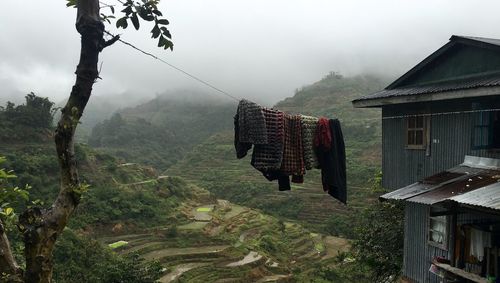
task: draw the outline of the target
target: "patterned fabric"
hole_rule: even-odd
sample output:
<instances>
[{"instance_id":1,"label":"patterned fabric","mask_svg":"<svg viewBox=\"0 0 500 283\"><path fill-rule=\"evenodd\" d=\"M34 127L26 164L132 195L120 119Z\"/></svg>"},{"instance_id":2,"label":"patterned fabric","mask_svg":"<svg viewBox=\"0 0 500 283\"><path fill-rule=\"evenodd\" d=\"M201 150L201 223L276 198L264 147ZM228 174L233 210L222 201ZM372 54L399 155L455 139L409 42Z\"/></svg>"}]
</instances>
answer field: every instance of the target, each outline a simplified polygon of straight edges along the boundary
<instances>
[{"instance_id":1,"label":"patterned fabric","mask_svg":"<svg viewBox=\"0 0 500 283\"><path fill-rule=\"evenodd\" d=\"M281 166L283 154L284 124L284 112L266 108L262 108L264 115L266 124L268 144L260 144L254 145L251 164L258 170L262 172L273 170L279 170Z\"/></svg>"},{"instance_id":2,"label":"patterned fabric","mask_svg":"<svg viewBox=\"0 0 500 283\"><path fill-rule=\"evenodd\" d=\"M248 152L252 146L252 143L244 143L240 141L239 134L240 130L239 129L239 114L238 111L234 117L234 145L236 153L237 158L240 159L246 156Z\"/></svg>"},{"instance_id":3,"label":"patterned fabric","mask_svg":"<svg viewBox=\"0 0 500 283\"><path fill-rule=\"evenodd\" d=\"M284 131L285 135L284 140L283 159L281 169L284 174L291 175L304 175L305 171L303 156L303 152L301 132L301 119L300 115L291 115L285 114L284 119Z\"/></svg>"},{"instance_id":4,"label":"patterned fabric","mask_svg":"<svg viewBox=\"0 0 500 283\"><path fill-rule=\"evenodd\" d=\"M321 117L318 121L316 135L314 139L314 146L317 148L321 147L327 150L329 150L331 146L332 136L330 130L330 126L329 121L327 118Z\"/></svg>"},{"instance_id":5,"label":"patterned fabric","mask_svg":"<svg viewBox=\"0 0 500 283\"><path fill-rule=\"evenodd\" d=\"M239 130L239 142L243 143L264 144L268 144L267 135L266 124L264 115L262 107L255 103L244 99L239 102L237 112L238 116Z\"/></svg>"},{"instance_id":6,"label":"patterned fabric","mask_svg":"<svg viewBox=\"0 0 500 283\"><path fill-rule=\"evenodd\" d=\"M314 151L314 140L316 133L318 122L318 118L314 117L301 115L301 121L302 141L304 156L304 161L305 169L309 170L313 168L318 168L319 164L316 155Z\"/></svg>"}]
</instances>

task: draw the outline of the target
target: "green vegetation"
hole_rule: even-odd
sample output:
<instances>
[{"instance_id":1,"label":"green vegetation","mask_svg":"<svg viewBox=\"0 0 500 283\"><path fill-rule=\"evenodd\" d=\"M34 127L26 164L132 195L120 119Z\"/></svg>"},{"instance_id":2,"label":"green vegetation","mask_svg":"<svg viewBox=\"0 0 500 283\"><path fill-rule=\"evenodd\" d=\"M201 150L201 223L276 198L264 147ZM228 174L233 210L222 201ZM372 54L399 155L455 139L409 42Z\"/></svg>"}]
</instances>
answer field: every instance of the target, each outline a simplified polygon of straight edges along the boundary
<instances>
[{"instance_id":1,"label":"green vegetation","mask_svg":"<svg viewBox=\"0 0 500 283\"><path fill-rule=\"evenodd\" d=\"M269 214L297 221L315 231L352 238L354 234L352 216L365 207L376 201L376 194L370 188L373 176L380 171L381 137L380 111L375 109L354 110L350 102L356 98L383 88L385 81L375 77L369 76L343 77L335 73L331 73L321 80L296 92L294 96L276 104L276 108L287 112L341 119L346 144L348 185L348 206L345 207L323 193L319 170L313 170L306 173L304 184L295 184L290 193L277 192L277 184L268 182L260 173L251 167L249 158L237 160L234 153L233 134L230 130L216 134L197 146L181 160L165 172L166 175L178 175L208 189L218 197L246 206L260 209Z\"/></svg>"},{"instance_id":2,"label":"green vegetation","mask_svg":"<svg viewBox=\"0 0 500 283\"><path fill-rule=\"evenodd\" d=\"M126 241L117 241L117 242L109 244L108 246L112 249L116 249L127 245L129 243Z\"/></svg>"},{"instance_id":3,"label":"green vegetation","mask_svg":"<svg viewBox=\"0 0 500 283\"><path fill-rule=\"evenodd\" d=\"M96 125L93 129L88 141L90 145L103 151L109 153L126 161L150 165L158 169L164 170L173 164L191 150L193 146L203 141L213 134L222 130L232 128L232 117L234 113L235 105L225 102L213 101L203 97L197 97L184 100L180 98L157 97L151 101L133 108L125 109L115 114L110 118Z\"/></svg>"},{"instance_id":4,"label":"green vegetation","mask_svg":"<svg viewBox=\"0 0 500 283\"><path fill-rule=\"evenodd\" d=\"M53 280L56 282L84 282L139 283L156 282L162 273L160 264L156 262L146 262L136 255L131 255L127 257L118 256L98 242L79 235L69 229L65 229L59 241L57 242L54 257L55 264Z\"/></svg>"},{"instance_id":5,"label":"green vegetation","mask_svg":"<svg viewBox=\"0 0 500 283\"><path fill-rule=\"evenodd\" d=\"M8 101L5 107L0 107L0 141L5 142L24 142L28 141L31 143L45 141L51 137L52 122L52 118L55 112L53 107L54 103L50 102L47 98L38 97L34 93L26 94L26 100L25 104L15 106L17 105Z\"/></svg>"},{"instance_id":6,"label":"green vegetation","mask_svg":"<svg viewBox=\"0 0 500 283\"><path fill-rule=\"evenodd\" d=\"M155 282L158 278L162 282L212 282L230 280L253 282L260 280L287 280L299 282L382 282L397 278L402 263L402 209L392 204L377 204L376 197L380 192L380 123L378 110L356 111L350 110L350 100L379 88L382 82L372 77L345 78L333 73L319 82L298 91L295 96L277 104L278 109L318 116L338 117L342 122L347 147L349 203L347 207L340 204L322 191L319 170L307 171L304 184L294 184L291 192L278 192L276 184L269 182L250 165L249 157L237 161L234 154L232 124L235 105L213 105L159 98L135 108L125 109L95 127L88 144L75 144L75 151L82 181L88 188L70 222L58 241L54 256L55 263L54 278L55 282ZM13 196L7 193L30 184L29 198L47 204L58 193L59 173L52 141L33 138L38 142L21 142L10 140L0 145L0 155L6 156L0 175L0 199L3 204L0 217L11 216L29 206L26 189L20 189ZM22 264L22 247L19 233L10 225L10 233L16 255ZM0 123L0 131L9 125L16 132L24 125ZM26 131L25 135L38 135L35 127ZM18 178L12 178L11 168L16 171ZM158 169L169 168L160 175Z\"/></svg>"}]
</instances>

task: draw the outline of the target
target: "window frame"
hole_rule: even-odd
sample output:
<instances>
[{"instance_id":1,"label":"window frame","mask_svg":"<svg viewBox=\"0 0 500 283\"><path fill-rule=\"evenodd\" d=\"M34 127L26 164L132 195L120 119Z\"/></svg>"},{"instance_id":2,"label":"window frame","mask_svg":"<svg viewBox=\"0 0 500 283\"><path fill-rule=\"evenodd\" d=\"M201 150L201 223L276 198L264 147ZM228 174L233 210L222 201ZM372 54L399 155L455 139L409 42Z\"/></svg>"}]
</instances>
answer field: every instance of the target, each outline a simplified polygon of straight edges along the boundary
<instances>
[{"instance_id":1,"label":"window frame","mask_svg":"<svg viewBox=\"0 0 500 283\"><path fill-rule=\"evenodd\" d=\"M492 111L490 112L484 112L474 113L472 121L473 121L472 127L471 148L474 150L481 150L485 149L492 150L500 150L500 145L494 146L494 138L495 116L499 111ZM485 130L487 134L487 141L480 140L480 144L477 143L477 135L479 129L480 135L482 135ZM499 121L495 122L499 124Z\"/></svg>"},{"instance_id":2,"label":"window frame","mask_svg":"<svg viewBox=\"0 0 500 283\"><path fill-rule=\"evenodd\" d=\"M412 150L426 150L428 143L428 136L429 122L428 124L429 117L417 114L417 115L407 117L405 122L405 148ZM409 132L414 130L415 134L414 139L416 143L416 132L421 130L422 134L422 144L410 144L409 138ZM422 127L417 127L417 121L418 117L422 119ZM410 127L411 119L415 119L414 127Z\"/></svg>"},{"instance_id":3,"label":"window frame","mask_svg":"<svg viewBox=\"0 0 500 283\"><path fill-rule=\"evenodd\" d=\"M444 212L444 210L439 208L434 207L430 207L428 210L427 235L427 241L428 245L447 251L449 250L448 243L449 245L450 229L450 215L445 215L431 216L437 212ZM431 229L432 220L436 221L443 222L445 227L444 232L437 231ZM442 243L437 242L433 241L431 236L431 232L443 234L443 239Z\"/></svg>"},{"instance_id":4,"label":"window frame","mask_svg":"<svg viewBox=\"0 0 500 283\"><path fill-rule=\"evenodd\" d=\"M491 148L492 144L492 134L491 136L492 128L492 117L491 113L487 112L480 112L475 114L473 118L472 135L472 149L476 150L487 149ZM480 144L477 144L477 130L479 130L482 134L485 129L487 133L487 141L483 141L481 137Z\"/></svg>"}]
</instances>

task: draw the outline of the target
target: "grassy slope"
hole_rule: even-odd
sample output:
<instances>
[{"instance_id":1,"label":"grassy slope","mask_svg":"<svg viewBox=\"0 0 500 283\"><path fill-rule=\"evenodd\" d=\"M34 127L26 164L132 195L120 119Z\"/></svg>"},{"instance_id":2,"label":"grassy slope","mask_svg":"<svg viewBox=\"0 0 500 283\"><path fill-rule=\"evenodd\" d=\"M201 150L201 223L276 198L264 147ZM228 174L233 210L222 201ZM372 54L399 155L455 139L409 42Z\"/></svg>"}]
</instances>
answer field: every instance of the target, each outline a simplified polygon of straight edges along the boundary
<instances>
[{"instance_id":1,"label":"grassy slope","mask_svg":"<svg viewBox=\"0 0 500 283\"><path fill-rule=\"evenodd\" d=\"M348 172L348 208L322 193L319 171L315 170L307 172L304 184L295 185L291 193L278 192L275 184L269 183L255 170L249 165L249 157L239 161L235 157L233 145L233 132L227 131L214 135L205 142L197 146L179 162L167 170L165 174L181 176L207 188L218 196L246 206L259 208L271 214L297 220L311 229L349 236L353 229L348 223L351 210L362 207L374 197L369 190L371 179L380 167L381 148L380 143L380 123L378 110L368 109L357 110L352 108L351 100L380 89L385 85L385 81L369 76L361 76L345 78L331 74L318 82L303 88L292 97L278 103L275 108L286 111L318 116L337 117L342 123L346 145Z\"/></svg>"},{"instance_id":2,"label":"grassy slope","mask_svg":"<svg viewBox=\"0 0 500 283\"><path fill-rule=\"evenodd\" d=\"M127 108L119 111L122 120L111 118L95 126L89 138L89 144L101 150L112 154L123 159L127 162L131 162L147 164L159 169L166 169L180 159L196 145L215 133L232 127L231 119L235 107L234 103L222 102L198 95L179 93L177 98L158 97L148 102L132 108Z\"/></svg>"},{"instance_id":3,"label":"grassy slope","mask_svg":"<svg viewBox=\"0 0 500 283\"><path fill-rule=\"evenodd\" d=\"M171 272L188 264L194 264L192 269L181 275L180 282L213 282L217 280L230 278L249 282L276 276L286 277L290 274L315 277L307 274L319 262L325 266L336 266L334 258L338 251L345 250L348 245L345 241L314 235L299 225L283 222L276 218L245 207L237 206L225 201L218 201L205 190L175 177L159 176L153 168L136 164L123 164L111 156L78 144L76 150L82 178L90 187L64 234L58 242L55 260L55 277L60 282L86 281L99 282L114 275L105 271L118 272L117 268L137 268L108 250L105 245L122 239L129 243L117 251L126 256L137 254L148 262L156 260L166 269L162 276L168 277ZM19 185L26 183L34 184L31 196L50 203L58 189L57 183L58 172L52 143L46 142L26 145L18 144L3 144L0 148L0 155L6 155L8 159L7 168L15 169L19 178L13 181ZM259 253L264 258L253 263L229 268L228 263L237 262L251 251ZM194 212L207 212L213 218L203 225L193 220ZM214 205L214 210L210 212L196 207ZM20 247L18 237L13 242L14 246ZM89 239L98 237L101 244ZM212 253L215 246L221 251ZM276 267L271 266L273 262L280 264Z\"/></svg>"}]
</instances>

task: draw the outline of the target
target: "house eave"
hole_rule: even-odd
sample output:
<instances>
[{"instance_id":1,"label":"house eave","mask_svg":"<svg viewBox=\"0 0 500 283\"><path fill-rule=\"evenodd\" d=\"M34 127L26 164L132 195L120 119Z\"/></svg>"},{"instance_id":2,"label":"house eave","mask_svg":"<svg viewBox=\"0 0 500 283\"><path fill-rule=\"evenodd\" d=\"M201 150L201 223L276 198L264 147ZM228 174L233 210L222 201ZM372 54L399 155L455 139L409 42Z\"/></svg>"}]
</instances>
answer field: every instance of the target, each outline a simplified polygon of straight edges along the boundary
<instances>
[{"instance_id":1,"label":"house eave","mask_svg":"<svg viewBox=\"0 0 500 283\"><path fill-rule=\"evenodd\" d=\"M470 89L457 90L432 93L411 95L387 97L370 99L360 99L352 101L353 106L356 108L366 108L381 107L387 105L400 104L424 102L440 101L445 100L469 98L493 96L500 95L500 86L496 86L494 87L482 87Z\"/></svg>"}]
</instances>

